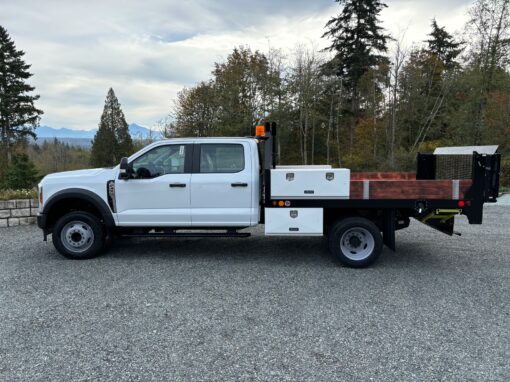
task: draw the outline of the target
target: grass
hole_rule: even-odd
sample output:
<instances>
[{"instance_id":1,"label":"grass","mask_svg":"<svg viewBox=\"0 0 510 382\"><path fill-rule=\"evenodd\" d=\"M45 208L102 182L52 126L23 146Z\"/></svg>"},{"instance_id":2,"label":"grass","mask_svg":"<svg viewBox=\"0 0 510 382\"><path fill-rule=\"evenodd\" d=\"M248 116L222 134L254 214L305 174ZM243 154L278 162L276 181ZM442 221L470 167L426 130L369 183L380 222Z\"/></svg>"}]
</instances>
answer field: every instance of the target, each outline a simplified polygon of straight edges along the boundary
<instances>
[{"instance_id":1,"label":"grass","mask_svg":"<svg viewBox=\"0 0 510 382\"><path fill-rule=\"evenodd\" d=\"M37 199L38 197L37 188L32 188L34 189L23 189L19 190L5 189L0 189L0 201L6 200L19 199Z\"/></svg>"}]
</instances>

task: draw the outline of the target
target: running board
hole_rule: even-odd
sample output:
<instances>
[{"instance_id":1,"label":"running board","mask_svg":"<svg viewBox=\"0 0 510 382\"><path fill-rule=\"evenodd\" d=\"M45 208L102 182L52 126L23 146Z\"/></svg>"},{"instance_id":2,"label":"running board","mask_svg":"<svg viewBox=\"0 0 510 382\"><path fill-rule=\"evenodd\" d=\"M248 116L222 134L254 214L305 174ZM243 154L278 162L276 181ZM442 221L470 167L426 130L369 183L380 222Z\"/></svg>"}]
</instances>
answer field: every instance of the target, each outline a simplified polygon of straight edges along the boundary
<instances>
[{"instance_id":1,"label":"running board","mask_svg":"<svg viewBox=\"0 0 510 382\"><path fill-rule=\"evenodd\" d=\"M148 238L152 237L157 238L171 237L192 238L246 238L252 235L249 233L243 233L235 232L231 233L227 232L212 232L208 233L188 232L159 232L155 233L136 233L122 234L119 236L127 238L131 237L144 238Z\"/></svg>"}]
</instances>

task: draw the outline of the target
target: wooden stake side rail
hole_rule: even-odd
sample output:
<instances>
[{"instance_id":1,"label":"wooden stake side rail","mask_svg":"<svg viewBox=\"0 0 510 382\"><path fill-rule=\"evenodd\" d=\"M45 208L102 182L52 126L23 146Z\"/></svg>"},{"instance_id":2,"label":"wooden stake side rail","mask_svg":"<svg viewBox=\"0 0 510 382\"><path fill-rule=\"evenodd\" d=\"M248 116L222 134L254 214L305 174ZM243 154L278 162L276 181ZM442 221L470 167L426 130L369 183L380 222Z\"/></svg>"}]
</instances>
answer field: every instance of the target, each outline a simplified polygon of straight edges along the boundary
<instances>
[{"instance_id":1,"label":"wooden stake side rail","mask_svg":"<svg viewBox=\"0 0 510 382\"><path fill-rule=\"evenodd\" d=\"M472 180L416 180L414 174L410 173L351 173L350 192L350 199L371 200L407 200L412 199L435 200L463 200L467 192L472 186Z\"/></svg>"}]
</instances>

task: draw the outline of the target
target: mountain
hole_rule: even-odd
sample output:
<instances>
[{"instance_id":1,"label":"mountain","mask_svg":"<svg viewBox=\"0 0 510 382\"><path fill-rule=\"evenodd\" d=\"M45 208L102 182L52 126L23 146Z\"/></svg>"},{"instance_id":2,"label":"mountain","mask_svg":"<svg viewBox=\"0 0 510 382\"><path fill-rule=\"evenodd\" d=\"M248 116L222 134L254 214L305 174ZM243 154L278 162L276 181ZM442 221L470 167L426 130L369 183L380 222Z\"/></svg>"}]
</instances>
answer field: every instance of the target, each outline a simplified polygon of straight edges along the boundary
<instances>
[{"instance_id":1,"label":"mountain","mask_svg":"<svg viewBox=\"0 0 510 382\"><path fill-rule=\"evenodd\" d=\"M152 131L146 127L139 125L135 123L132 123L128 126L130 134L131 135L133 139L146 139L150 137L154 139L160 139L162 136L160 132L156 132Z\"/></svg>"},{"instance_id":2,"label":"mountain","mask_svg":"<svg viewBox=\"0 0 510 382\"><path fill-rule=\"evenodd\" d=\"M87 130L77 130L66 128L55 128L48 126L41 126L36 129L36 133L39 138L82 138L93 139L96 133L97 129ZM161 132L152 132L146 127L139 125L135 123L131 123L129 126L129 131L133 139L146 139L150 137L157 139L161 138Z\"/></svg>"},{"instance_id":3,"label":"mountain","mask_svg":"<svg viewBox=\"0 0 510 382\"><path fill-rule=\"evenodd\" d=\"M37 139L37 143L41 144L45 141L57 138L58 140L68 144L87 148L91 147L93 139L96 133L97 129L89 130L77 130L66 128L55 128L44 125L46 126L41 126L36 129ZM163 135L159 132L151 132L149 128L133 123L128 125L130 134L134 140L143 140L152 137L152 139L161 139Z\"/></svg>"},{"instance_id":4,"label":"mountain","mask_svg":"<svg viewBox=\"0 0 510 382\"><path fill-rule=\"evenodd\" d=\"M76 130L65 128L55 128L48 126L41 126L36 129L37 138L87 138L92 139L97 131L95 130Z\"/></svg>"}]
</instances>

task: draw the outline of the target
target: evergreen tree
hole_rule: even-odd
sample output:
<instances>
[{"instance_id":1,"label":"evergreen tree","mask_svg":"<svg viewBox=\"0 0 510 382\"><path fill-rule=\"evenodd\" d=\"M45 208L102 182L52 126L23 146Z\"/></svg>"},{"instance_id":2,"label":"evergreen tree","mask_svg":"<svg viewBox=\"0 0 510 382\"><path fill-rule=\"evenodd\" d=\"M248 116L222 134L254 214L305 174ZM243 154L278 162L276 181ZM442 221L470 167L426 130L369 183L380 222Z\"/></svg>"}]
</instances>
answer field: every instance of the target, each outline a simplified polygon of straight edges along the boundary
<instances>
[{"instance_id":1,"label":"evergreen tree","mask_svg":"<svg viewBox=\"0 0 510 382\"><path fill-rule=\"evenodd\" d=\"M21 140L26 140L29 135L35 138L35 129L38 125L42 111L38 109L34 106L34 101L39 99L39 95L30 95L36 89L26 82L33 75L28 71L31 66L23 61L24 52L17 49L14 43L4 27L0 26L0 145L0 178L5 174L5 170L11 161L11 157L12 145Z\"/></svg>"},{"instance_id":2,"label":"evergreen tree","mask_svg":"<svg viewBox=\"0 0 510 382\"><path fill-rule=\"evenodd\" d=\"M457 68L459 65L456 60L457 58L463 50L462 43L456 42L453 36L446 31L445 27L439 27L435 18L432 22L432 32L428 35L431 37L427 41L427 52L438 58L441 62L446 70Z\"/></svg>"},{"instance_id":3,"label":"evergreen tree","mask_svg":"<svg viewBox=\"0 0 510 382\"><path fill-rule=\"evenodd\" d=\"M322 36L332 38L332 43L328 49L335 52L335 57L329 66L335 69L337 76L344 78L345 85L354 88L358 85L360 79L368 70L387 61L385 54L387 50L387 41L389 37L379 25L379 16L381 12L387 5L378 0L334 0L344 7L338 16L331 18L326 25L327 30Z\"/></svg>"},{"instance_id":4,"label":"evergreen tree","mask_svg":"<svg viewBox=\"0 0 510 382\"><path fill-rule=\"evenodd\" d=\"M37 171L33 162L31 162L26 154L15 154L12 158L12 163L7 172L6 180L6 184L7 188L18 190L21 189L29 189L35 186L37 182Z\"/></svg>"},{"instance_id":5,"label":"evergreen tree","mask_svg":"<svg viewBox=\"0 0 510 382\"><path fill-rule=\"evenodd\" d=\"M117 162L119 162L122 157L127 157L134 153L134 148L133 141L129 132L128 125L123 117L121 122L122 122L116 130L116 134L117 148L116 154Z\"/></svg>"},{"instance_id":6,"label":"evergreen tree","mask_svg":"<svg viewBox=\"0 0 510 382\"><path fill-rule=\"evenodd\" d=\"M366 104L360 94L359 87L361 79L372 69L377 69L381 67L388 67L388 58L384 55L387 51L387 42L390 37L384 33L384 29L379 26L379 17L386 4L379 0L334 0L344 7L339 15L330 19L326 26L327 31L322 36L331 38L332 42L328 50L335 53L334 58L324 66L326 72L333 73L340 78L348 94L345 95L346 104L344 108L345 113L351 116L349 124L349 154L352 155L355 142L355 129L357 124L365 115L361 105ZM374 83L375 93L380 93L380 85Z\"/></svg>"},{"instance_id":7,"label":"evergreen tree","mask_svg":"<svg viewBox=\"0 0 510 382\"><path fill-rule=\"evenodd\" d=\"M116 140L114 131L104 122L104 118L101 116L101 122L98 130L92 142L91 154L90 161L92 166L97 167L107 167L115 165L116 159L115 154Z\"/></svg>"},{"instance_id":8,"label":"evergreen tree","mask_svg":"<svg viewBox=\"0 0 510 382\"><path fill-rule=\"evenodd\" d=\"M113 89L110 89L107 98L110 97L112 100L112 106L115 123L115 133L117 146L116 147L116 163L119 162L122 157L130 156L134 152L134 148L133 141L129 132L129 128L119 102L114 93Z\"/></svg>"},{"instance_id":9,"label":"evergreen tree","mask_svg":"<svg viewBox=\"0 0 510 382\"><path fill-rule=\"evenodd\" d=\"M131 155L133 151L133 142L128 130L128 125L126 121L119 102L112 88L110 88L107 95L98 130L92 143L91 162L92 166L101 167L112 166L118 163L122 157Z\"/></svg>"}]
</instances>

